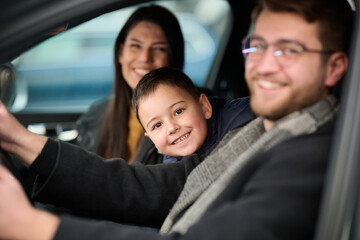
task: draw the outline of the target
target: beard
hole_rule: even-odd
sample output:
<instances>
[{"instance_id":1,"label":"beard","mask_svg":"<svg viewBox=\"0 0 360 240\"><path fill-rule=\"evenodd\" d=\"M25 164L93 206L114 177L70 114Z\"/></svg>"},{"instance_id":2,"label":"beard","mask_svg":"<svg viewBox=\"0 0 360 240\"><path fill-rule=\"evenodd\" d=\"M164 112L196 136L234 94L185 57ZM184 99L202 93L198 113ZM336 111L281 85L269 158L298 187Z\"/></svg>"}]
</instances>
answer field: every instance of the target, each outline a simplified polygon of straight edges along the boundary
<instances>
[{"instance_id":1,"label":"beard","mask_svg":"<svg viewBox=\"0 0 360 240\"><path fill-rule=\"evenodd\" d=\"M324 98L328 95L328 89L324 87L323 82L325 78L325 74L322 74L318 77L322 77L321 81L317 80L316 84L294 86L293 81L287 78L282 79L278 79L272 76L266 76L266 80L280 86L277 90L275 87L273 93L271 89L267 92L259 89L258 84L259 74L255 71L246 75L247 82L250 93L250 105L254 113L257 115L274 122L296 111L300 110L313 104Z\"/></svg>"}]
</instances>

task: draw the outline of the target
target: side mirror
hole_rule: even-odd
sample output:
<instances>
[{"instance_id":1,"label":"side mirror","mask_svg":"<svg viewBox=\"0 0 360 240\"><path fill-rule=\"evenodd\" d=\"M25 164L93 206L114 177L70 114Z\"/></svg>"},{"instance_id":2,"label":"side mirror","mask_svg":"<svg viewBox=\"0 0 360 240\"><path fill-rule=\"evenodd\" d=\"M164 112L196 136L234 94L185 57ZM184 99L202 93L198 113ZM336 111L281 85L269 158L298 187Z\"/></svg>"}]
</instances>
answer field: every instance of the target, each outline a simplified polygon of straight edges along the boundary
<instances>
[{"instance_id":1,"label":"side mirror","mask_svg":"<svg viewBox=\"0 0 360 240\"><path fill-rule=\"evenodd\" d=\"M15 76L15 71L12 65L9 63L0 65L0 98L3 103L8 107L12 105L14 101L16 93Z\"/></svg>"}]
</instances>

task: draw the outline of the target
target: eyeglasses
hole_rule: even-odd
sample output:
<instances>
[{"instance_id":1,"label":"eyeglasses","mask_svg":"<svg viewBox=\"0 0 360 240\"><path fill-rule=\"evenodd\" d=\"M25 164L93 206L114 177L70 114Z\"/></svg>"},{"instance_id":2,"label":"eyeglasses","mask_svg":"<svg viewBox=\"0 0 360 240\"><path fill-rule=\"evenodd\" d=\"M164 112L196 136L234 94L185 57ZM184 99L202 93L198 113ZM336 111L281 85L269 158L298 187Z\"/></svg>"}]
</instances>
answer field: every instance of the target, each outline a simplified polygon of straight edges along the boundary
<instances>
[{"instance_id":1,"label":"eyeglasses","mask_svg":"<svg viewBox=\"0 0 360 240\"><path fill-rule=\"evenodd\" d=\"M302 44L296 41L288 40L281 40L272 44L269 44L261 37L249 35L243 40L242 51L244 56L247 61L258 62L263 56L266 51L270 45L273 45L274 49L273 48L273 53L279 65L283 67L288 67L295 63L299 57L303 52L315 53L324 54L330 54L336 52L334 51L321 50L309 49Z\"/></svg>"}]
</instances>

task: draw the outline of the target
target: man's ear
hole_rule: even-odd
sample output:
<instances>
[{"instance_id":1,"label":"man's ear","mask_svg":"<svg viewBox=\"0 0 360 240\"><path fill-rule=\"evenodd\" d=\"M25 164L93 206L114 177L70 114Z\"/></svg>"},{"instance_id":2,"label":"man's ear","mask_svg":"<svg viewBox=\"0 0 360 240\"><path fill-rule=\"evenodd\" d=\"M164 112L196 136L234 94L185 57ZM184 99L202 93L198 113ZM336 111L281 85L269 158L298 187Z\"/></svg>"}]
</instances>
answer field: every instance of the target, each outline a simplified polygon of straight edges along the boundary
<instances>
[{"instance_id":1,"label":"man's ear","mask_svg":"<svg viewBox=\"0 0 360 240\"><path fill-rule=\"evenodd\" d=\"M212 115L212 107L206 95L202 93L199 98L199 102L201 106L205 119L210 119Z\"/></svg>"},{"instance_id":2,"label":"man's ear","mask_svg":"<svg viewBox=\"0 0 360 240\"><path fill-rule=\"evenodd\" d=\"M339 52L341 51L333 53L328 61L327 76L327 77L325 81L325 84L327 87L331 87L335 86L342 77L346 71L348 67L348 58L345 52Z\"/></svg>"},{"instance_id":3,"label":"man's ear","mask_svg":"<svg viewBox=\"0 0 360 240\"><path fill-rule=\"evenodd\" d=\"M144 136L149 138L149 136L146 131L144 134Z\"/></svg>"}]
</instances>

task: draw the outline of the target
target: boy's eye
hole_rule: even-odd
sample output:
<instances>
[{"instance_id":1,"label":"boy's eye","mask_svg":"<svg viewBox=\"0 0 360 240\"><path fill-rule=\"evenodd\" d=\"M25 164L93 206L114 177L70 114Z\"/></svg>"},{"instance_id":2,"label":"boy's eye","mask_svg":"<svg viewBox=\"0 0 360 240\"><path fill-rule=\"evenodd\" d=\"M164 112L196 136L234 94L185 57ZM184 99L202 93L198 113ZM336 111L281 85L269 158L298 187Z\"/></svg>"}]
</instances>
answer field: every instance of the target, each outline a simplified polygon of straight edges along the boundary
<instances>
[{"instance_id":1,"label":"boy's eye","mask_svg":"<svg viewBox=\"0 0 360 240\"><path fill-rule=\"evenodd\" d=\"M177 115L181 114L184 110L184 108L179 108L181 109L177 109L175 112L175 115Z\"/></svg>"},{"instance_id":2,"label":"boy's eye","mask_svg":"<svg viewBox=\"0 0 360 240\"><path fill-rule=\"evenodd\" d=\"M157 123L153 126L153 130L159 128L162 124L161 123Z\"/></svg>"}]
</instances>

